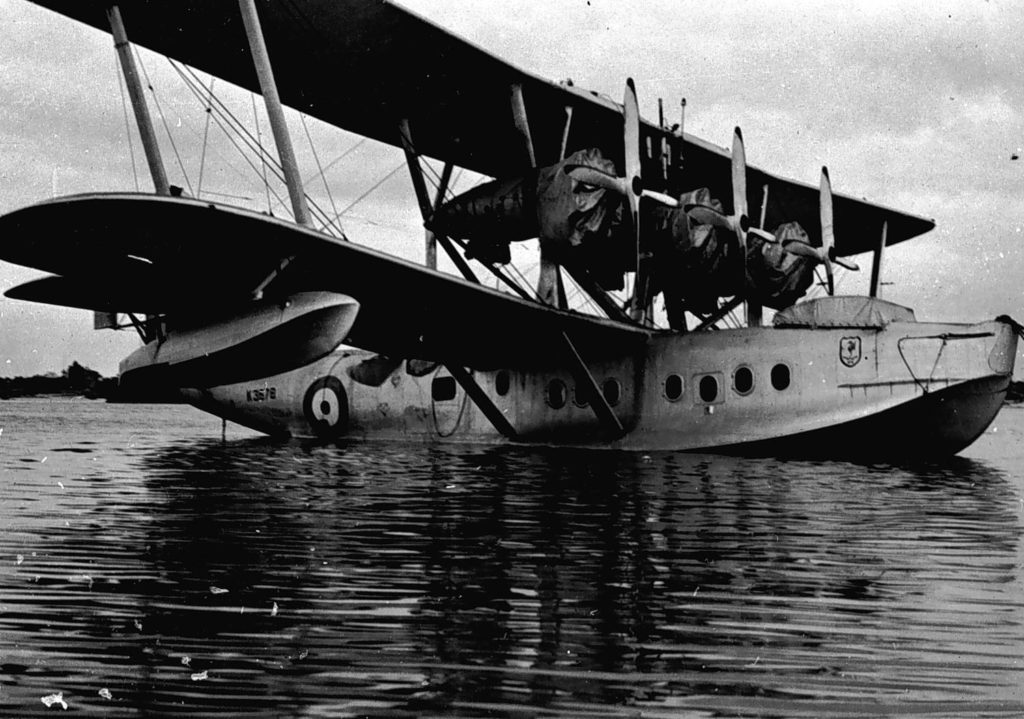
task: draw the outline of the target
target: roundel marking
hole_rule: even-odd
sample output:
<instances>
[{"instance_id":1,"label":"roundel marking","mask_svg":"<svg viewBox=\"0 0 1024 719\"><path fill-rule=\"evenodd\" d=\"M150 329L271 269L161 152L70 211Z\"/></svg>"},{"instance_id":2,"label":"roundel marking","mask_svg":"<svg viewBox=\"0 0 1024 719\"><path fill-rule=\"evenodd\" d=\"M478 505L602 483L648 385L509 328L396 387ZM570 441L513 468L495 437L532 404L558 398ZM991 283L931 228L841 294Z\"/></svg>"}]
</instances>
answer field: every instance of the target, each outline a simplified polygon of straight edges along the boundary
<instances>
[{"instance_id":1,"label":"roundel marking","mask_svg":"<svg viewBox=\"0 0 1024 719\"><path fill-rule=\"evenodd\" d=\"M332 376L325 376L314 381L306 391L303 402L303 412L315 435L322 438L333 438L338 436L346 429L348 422L348 406L347 395L343 386L337 378Z\"/></svg>"}]
</instances>

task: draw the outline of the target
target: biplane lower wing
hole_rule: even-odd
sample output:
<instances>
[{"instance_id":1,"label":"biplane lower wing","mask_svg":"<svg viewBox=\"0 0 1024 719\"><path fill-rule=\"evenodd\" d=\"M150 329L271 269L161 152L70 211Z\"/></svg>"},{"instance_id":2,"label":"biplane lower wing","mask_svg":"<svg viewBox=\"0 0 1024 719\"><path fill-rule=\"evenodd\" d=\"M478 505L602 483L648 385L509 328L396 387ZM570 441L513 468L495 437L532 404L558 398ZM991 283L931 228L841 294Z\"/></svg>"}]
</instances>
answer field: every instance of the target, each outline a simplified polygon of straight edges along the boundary
<instances>
[{"instance_id":1,"label":"biplane lower wing","mask_svg":"<svg viewBox=\"0 0 1024 719\"><path fill-rule=\"evenodd\" d=\"M80 195L43 202L0 217L0 259L54 274L7 291L9 297L96 310L160 314L186 325L208 316L244 310L263 281L274 275L265 295L286 297L299 292L321 291L342 293L356 299L361 306L347 343L392 356L451 360L473 368L534 367L558 362L561 333L566 333L586 360L625 356L642 348L652 333L636 326L549 307L451 276L257 212L197 200L130 193ZM273 275L285 257L292 260L282 272Z\"/></svg>"},{"instance_id":2,"label":"biplane lower wing","mask_svg":"<svg viewBox=\"0 0 1024 719\"><path fill-rule=\"evenodd\" d=\"M580 149L598 148L622 168L622 108L611 100L570 84L559 84L521 70L389 0L292 0L259 3L262 25L283 103L338 127L400 147L399 122L406 121L416 152L494 177L518 176L527 165L521 137L512 119L511 92L514 87L522 96L538 166L547 166L561 160L563 137L566 155ZM121 0L120 6L131 41L256 92L258 85L236 3L205 0ZM656 178L653 188L675 196L704 186L732 212L731 167L729 151L691 135L680 135L642 119L639 137L642 147L670 149L665 176L661 156L650 150L641 158L644 178ZM834 196L835 224L845 230L836 237L836 254L844 256L875 250L886 223L886 243L892 245L932 230L934 222L836 192ZM813 245L820 245L818 188L748 166L749 216L758 218L767 185L766 230L785 222L799 222ZM106 0L32 0L38 4L108 32ZM322 67L340 70L345 81L324 82ZM573 111L567 125L567 107Z\"/></svg>"}]
</instances>

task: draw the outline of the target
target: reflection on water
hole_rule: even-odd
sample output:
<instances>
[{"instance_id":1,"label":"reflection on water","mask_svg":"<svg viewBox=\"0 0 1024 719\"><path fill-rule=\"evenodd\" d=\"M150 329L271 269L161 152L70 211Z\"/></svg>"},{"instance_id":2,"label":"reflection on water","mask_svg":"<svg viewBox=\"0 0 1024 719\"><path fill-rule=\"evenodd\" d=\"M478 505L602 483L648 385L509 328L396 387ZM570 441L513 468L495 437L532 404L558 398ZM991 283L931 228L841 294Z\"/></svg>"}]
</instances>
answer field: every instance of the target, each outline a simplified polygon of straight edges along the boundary
<instances>
[{"instance_id":1,"label":"reflection on water","mask_svg":"<svg viewBox=\"0 0 1024 719\"><path fill-rule=\"evenodd\" d=\"M1024 613L1021 478L997 463L966 459L916 466L753 460L707 456L371 444L323 447L236 437L220 442L219 425L181 408L127 408L65 401L54 433L53 406L5 402L0 455L0 709L14 715L52 712L39 699L59 691L71 710L101 715L470 716L1024 716Z\"/></svg>"}]
</instances>

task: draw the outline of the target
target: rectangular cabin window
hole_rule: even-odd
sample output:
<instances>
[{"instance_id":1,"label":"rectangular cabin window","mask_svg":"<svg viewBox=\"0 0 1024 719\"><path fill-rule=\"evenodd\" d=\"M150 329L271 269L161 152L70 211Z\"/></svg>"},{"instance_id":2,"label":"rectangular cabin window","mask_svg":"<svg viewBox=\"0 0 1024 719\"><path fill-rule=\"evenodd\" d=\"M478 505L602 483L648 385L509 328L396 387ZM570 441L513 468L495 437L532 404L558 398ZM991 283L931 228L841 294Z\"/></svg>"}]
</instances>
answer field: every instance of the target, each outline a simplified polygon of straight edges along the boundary
<instances>
[{"instance_id":1,"label":"rectangular cabin window","mask_svg":"<svg viewBox=\"0 0 1024 719\"><path fill-rule=\"evenodd\" d=\"M454 400L456 396L457 386L456 380L452 376L435 377L431 384L432 398L435 401L449 401Z\"/></svg>"}]
</instances>

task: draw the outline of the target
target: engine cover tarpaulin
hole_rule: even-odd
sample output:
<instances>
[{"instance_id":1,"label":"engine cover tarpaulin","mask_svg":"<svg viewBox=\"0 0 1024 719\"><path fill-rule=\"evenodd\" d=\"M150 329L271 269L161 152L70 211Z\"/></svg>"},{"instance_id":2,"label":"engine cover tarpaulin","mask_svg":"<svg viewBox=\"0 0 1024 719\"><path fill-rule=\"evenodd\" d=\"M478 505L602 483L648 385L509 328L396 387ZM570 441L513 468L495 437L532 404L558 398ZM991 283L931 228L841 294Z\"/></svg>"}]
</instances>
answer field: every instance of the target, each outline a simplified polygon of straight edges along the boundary
<instances>
[{"instance_id":1,"label":"engine cover tarpaulin","mask_svg":"<svg viewBox=\"0 0 1024 719\"><path fill-rule=\"evenodd\" d=\"M820 297L819 298L794 305L776 314L773 321L774 327L837 328L867 328L880 329L892 322L916 322L914 312L909 308L876 298L853 296Z\"/></svg>"},{"instance_id":2,"label":"engine cover tarpaulin","mask_svg":"<svg viewBox=\"0 0 1024 719\"><path fill-rule=\"evenodd\" d=\"M608 198L607 190L589 185L573 178L564 170L568 166L589 166L614 176L615 167L613 162L603 157L599 149L586 149L575 152L557 164L540 170L537 179L537 216L541 241L555 256L589 241L607 240L614 207L622 203L619 197Z\"/></svg>"}]
</instances>

